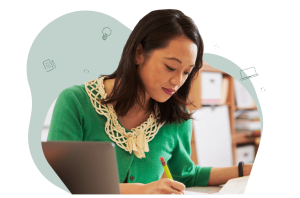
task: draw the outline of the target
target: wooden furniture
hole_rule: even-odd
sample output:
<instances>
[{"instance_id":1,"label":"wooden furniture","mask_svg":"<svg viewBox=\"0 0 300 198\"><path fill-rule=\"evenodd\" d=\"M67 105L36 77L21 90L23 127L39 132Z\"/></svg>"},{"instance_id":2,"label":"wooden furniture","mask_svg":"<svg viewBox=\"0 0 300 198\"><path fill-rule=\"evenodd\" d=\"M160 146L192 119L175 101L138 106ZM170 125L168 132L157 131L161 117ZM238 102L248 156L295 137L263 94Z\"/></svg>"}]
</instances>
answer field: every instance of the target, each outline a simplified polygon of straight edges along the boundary
<instances>
[{"instance_id":1,"label":"wooden furniture","mask_svg":"<svg viewBox=\"0 0 300 198\"><path fill-rule=\"evenodd\" d=\"M237 145L242 144L255 144L255 155L257 151L258 147L257 141L259 143L258 137L252 137L248 135L250 134L246 132L242 132L236 133L235 130L235 121L234 112L239 109L236 106L234 88L234 78L226 73L211 67L209 64L203 61L203 67L200 69L198 74L193 81L189 97L190 99L196 107L189 105L187 107L190 112L202 108L201 99L201 72L205 71L214 72L220 72L224 77L229 79L228 91L226 100L225 105L227 105L229 109L229 114L231 134L233 158L233 165L236 165L236 149ZM193 133L191 143L192 153L191 158L195 164L198 164L194 134L194 126L193 129ZM253 110L257 108L254 107L246 110Z\"/></svg>"}]
</instances>

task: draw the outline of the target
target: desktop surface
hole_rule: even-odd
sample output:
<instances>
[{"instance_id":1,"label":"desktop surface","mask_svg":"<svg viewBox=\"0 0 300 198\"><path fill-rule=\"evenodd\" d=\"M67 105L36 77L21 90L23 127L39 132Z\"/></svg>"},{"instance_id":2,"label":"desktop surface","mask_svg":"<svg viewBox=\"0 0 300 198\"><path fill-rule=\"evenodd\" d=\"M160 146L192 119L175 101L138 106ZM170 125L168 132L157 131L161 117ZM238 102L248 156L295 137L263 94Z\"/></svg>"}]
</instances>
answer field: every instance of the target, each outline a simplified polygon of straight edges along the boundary
<instances>
[{"instance_id":1,"label":"desktop surface","mask_svg":"<svg viewBox=\"0 0 300 198\"><path fill-rule=\"evenodd\" d=\"M205 187L198 186L194 187L190 187L186 188L186 190L191 191L199 192L210 193L217 193L221 190L222 186L209 186Z\"/></svg>"}]
</instances>

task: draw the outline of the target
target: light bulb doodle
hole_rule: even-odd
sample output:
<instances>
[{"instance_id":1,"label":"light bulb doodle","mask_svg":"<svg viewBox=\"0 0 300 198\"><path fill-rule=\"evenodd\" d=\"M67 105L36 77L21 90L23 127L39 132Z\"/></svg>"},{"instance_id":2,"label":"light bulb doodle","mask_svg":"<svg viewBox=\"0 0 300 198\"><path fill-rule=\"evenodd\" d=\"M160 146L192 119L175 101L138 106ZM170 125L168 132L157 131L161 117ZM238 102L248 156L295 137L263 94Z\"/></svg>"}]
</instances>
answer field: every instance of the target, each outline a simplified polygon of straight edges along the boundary
<instances>
[{"instance_id":1,"label":"light bulb doodle","mask_svg":"<svg viewBox=\"0 0 300 198\"><path fill-rule=\"evenodd\" d=\"M103 40L106 40L108 36L110 36L112 31L111 30L109 27L105 27L102 31L103 35L102 39L103 37Z\"/></svg>"}]
</instances>

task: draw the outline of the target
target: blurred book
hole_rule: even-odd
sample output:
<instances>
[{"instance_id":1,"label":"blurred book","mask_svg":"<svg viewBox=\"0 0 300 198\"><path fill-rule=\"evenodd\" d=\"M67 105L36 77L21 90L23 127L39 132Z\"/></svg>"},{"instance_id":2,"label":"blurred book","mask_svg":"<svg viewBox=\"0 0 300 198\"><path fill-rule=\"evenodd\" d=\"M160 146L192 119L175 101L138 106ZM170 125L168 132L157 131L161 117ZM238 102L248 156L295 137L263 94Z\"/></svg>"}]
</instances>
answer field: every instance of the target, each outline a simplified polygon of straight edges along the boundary
<instances>
[{"instance_id":1,"label":"blurred book","mask_svg":"<svg viewBox=\"0 0 300 198\"><path fill-rule=\"evenodd\" d=\"M241 114L236 117L235 126L236 133L237 132L250 132L251 136L260 136L261 134L261 122L260 124L259 114L257 110L250 110L246 111L244 110Z\"/></svg>"},{"instance_id":2,"label":"blurred book","mask_svg":"<svg viewBox=\"0 0 300 198\"><path fill-rule=\"evenodd\" d=\"M253 120L258 119L259 121L260 117L259 119L259 114L258 110L241 110L242 112L237 118L241 119L245 118L243 119L249 119Z\"/></svg>"},{"instance_id":3,"label":"blurred book","mask_svg":"<svg viewBox=\"0 0 300 198\"><path fill-rule=\"evenodd\" d=\"M235 79L234 83L234 87L236 100L236 104L238 108L244 109L251 108L255 107L255 104L251 96L247 90L239 81Z\"/></svg>"}]
</instances>

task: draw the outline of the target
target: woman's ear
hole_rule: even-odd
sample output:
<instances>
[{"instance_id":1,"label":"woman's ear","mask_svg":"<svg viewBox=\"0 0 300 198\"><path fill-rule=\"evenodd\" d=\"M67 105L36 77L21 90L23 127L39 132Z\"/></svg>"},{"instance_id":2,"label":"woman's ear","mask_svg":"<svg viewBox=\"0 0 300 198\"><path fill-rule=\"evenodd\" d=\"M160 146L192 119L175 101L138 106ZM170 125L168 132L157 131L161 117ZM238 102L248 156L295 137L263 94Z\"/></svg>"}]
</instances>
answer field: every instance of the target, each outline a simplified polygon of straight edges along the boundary
<instances>
[{"instance_id":1,"label":"woman's ear","mask_svg":"<svg viewBox=\"0 0 300 198\"><path fill-rule=\"evenodd\" d=\"M140 43L137 47L135 55L135 64L138 65L142 64L144 62L144 58L145 58L143 49L141 44Z\"/></svg>"}]
</instances>

